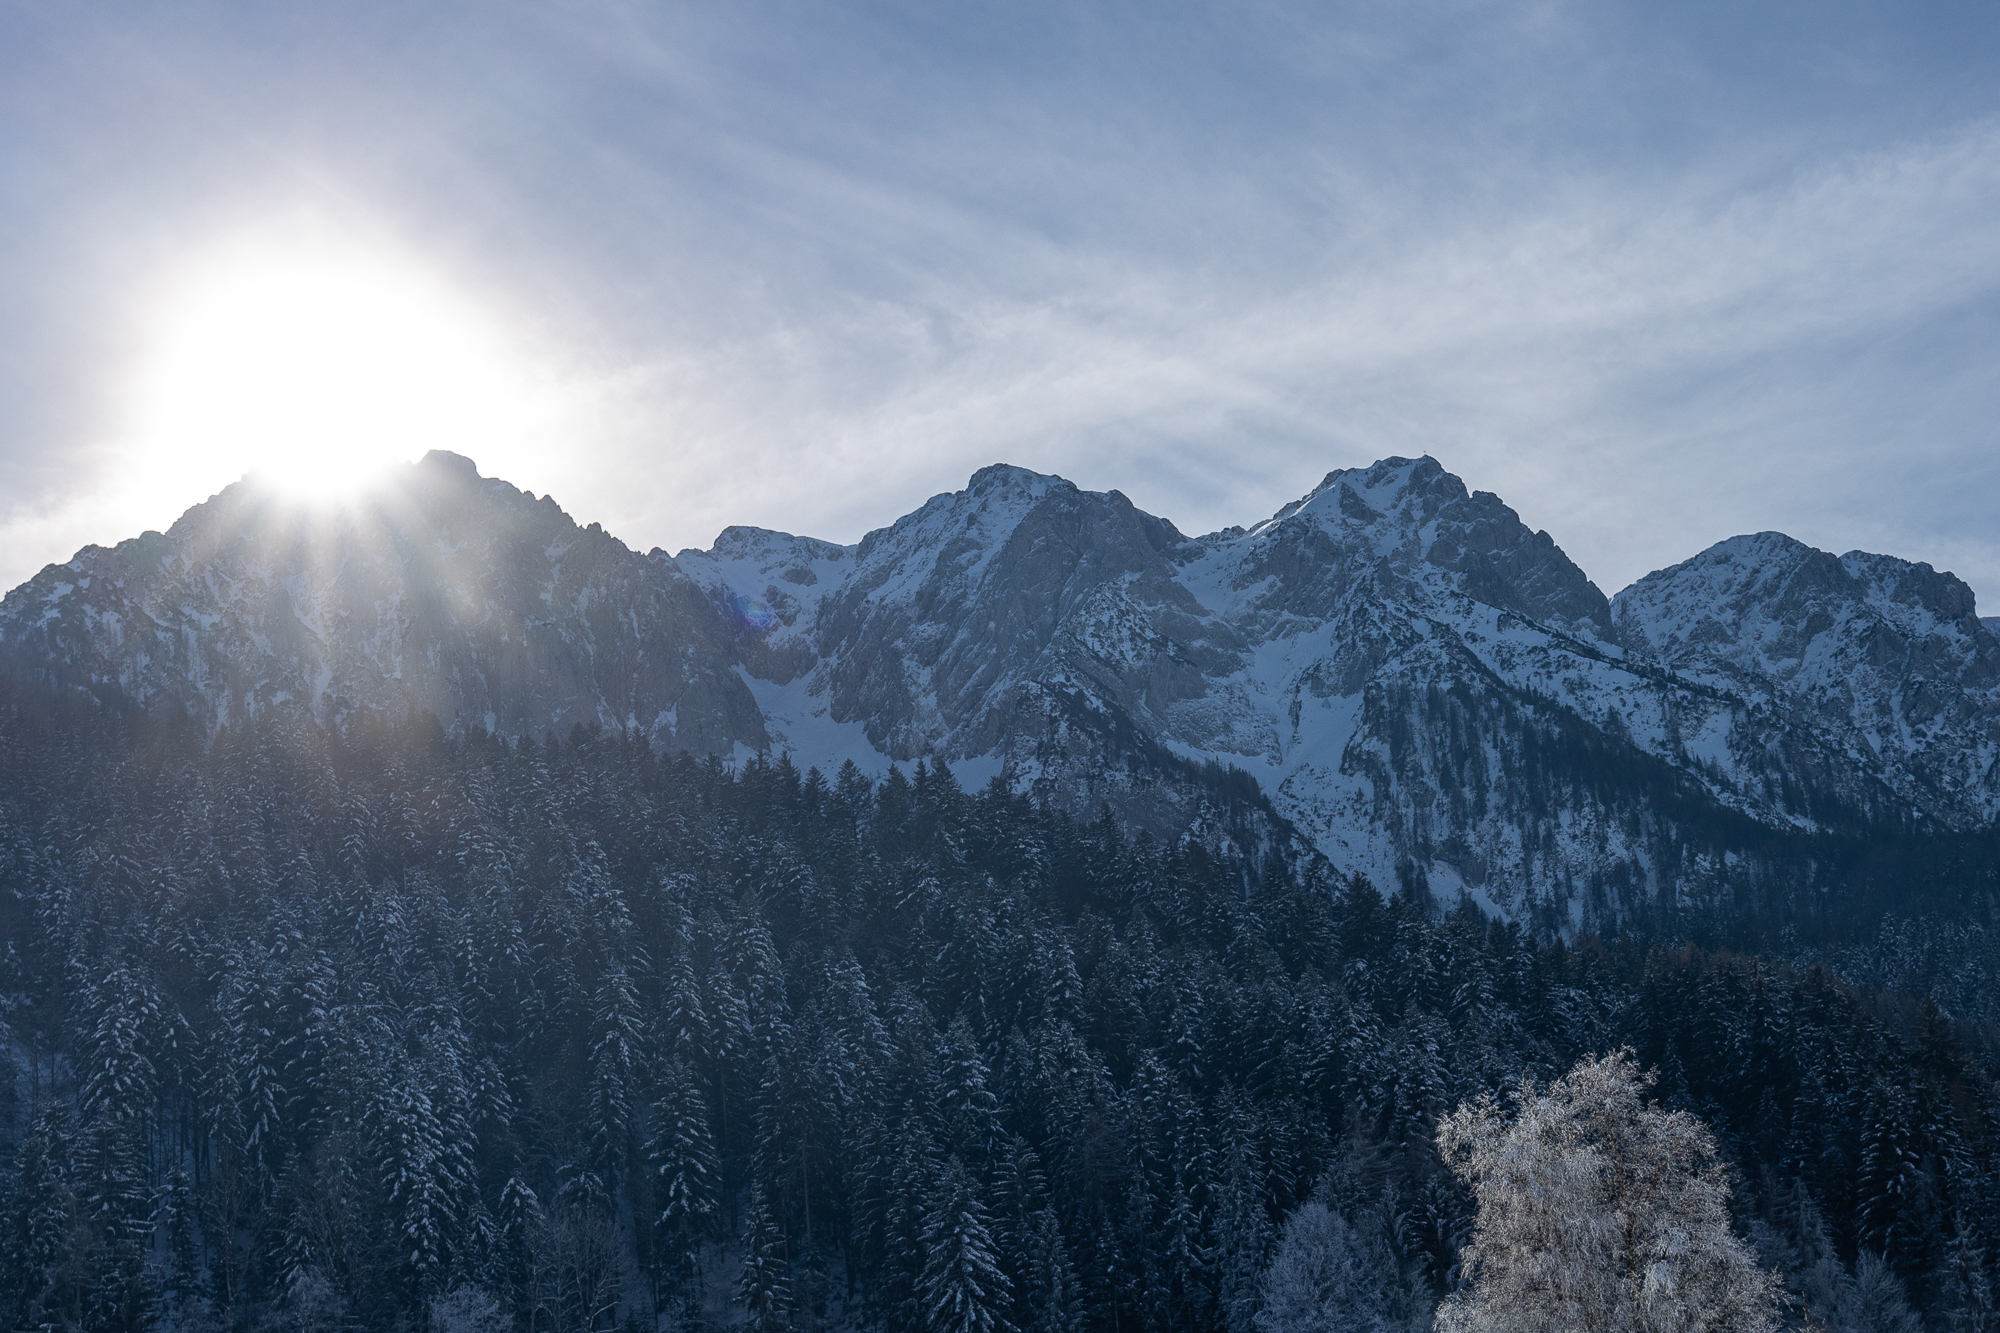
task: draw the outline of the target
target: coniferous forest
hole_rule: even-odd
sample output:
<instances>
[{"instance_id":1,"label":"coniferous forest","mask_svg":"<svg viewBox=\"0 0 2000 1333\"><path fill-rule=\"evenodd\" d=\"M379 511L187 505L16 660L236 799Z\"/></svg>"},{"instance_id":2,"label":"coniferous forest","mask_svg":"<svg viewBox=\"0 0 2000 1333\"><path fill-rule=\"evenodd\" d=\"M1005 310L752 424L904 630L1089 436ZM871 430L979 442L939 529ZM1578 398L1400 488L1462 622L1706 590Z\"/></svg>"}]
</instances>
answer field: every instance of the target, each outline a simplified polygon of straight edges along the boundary
<instances>
[{"instance_id":1,"label":"coniferous forest","mask_svg":"<svg viewBox=\"0 0 2000 1333\"><path fill-rule=\"evenodd\" d=\"M1474 1204L1436 1149L1438 1118L1477 1095L1556 1078L1584 1055L1631 1046L1662 1104L1700 1116L1719 1143L1737 1228L1790 1289L1789 1319L1839 1329L1992 1329L2000 1272L2000 1096L1991 1023L1918 993L1927 950L1990 958L1978 926L1893 922L1851 942L1735 954L1659 939L1560 939L1341 875L1328 863L1228 843L1169 845L1057 814L1001 787L969 792L923 763L882 780L758 759L733 767L590 731L537 741L449 735L426 717L338 734L281 719L209 737L17 694L0 707L0 1010L16 1076L0 1087L0 1318L7 1329L861 1329L901 1333L1292 1333L1269 1293L1287 1251L1337 1232L1360 1279L1353 1328L1422 1328L1456 1283Z\"/></svg>"}]
</instances>

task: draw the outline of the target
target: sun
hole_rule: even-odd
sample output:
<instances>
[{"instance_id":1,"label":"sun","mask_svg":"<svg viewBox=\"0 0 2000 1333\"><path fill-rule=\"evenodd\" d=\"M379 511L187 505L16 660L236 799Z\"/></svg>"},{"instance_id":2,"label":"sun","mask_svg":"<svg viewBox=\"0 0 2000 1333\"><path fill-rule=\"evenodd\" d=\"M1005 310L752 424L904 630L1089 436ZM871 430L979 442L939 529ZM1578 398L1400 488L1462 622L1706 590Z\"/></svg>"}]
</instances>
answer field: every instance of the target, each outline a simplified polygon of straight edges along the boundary
<instances>
[{"instance_id":1,"label":"sun","mask_svg":"<svg viewBox=\"0 0 2000 1333\"><path fill-rule=\"evenodd\" d=\"M225 482L245 474L303 500L347 495L392 465L437 447L478 457L514 454L548 414L546 385L512 346L495 319L416 265L392 257L323 247L236 247L179 278L157 300L132 401L131 439L144 470Z\"/></svg>"}]
</instances>

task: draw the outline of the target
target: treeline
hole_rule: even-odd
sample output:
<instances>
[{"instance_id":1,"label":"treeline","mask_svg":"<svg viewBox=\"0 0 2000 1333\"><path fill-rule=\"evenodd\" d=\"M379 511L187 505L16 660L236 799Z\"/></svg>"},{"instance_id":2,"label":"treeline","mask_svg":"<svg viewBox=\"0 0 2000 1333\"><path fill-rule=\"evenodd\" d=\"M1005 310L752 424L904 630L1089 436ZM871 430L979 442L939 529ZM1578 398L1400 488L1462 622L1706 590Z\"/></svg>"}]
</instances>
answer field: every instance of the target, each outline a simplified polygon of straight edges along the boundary
<instances>
[{"instance_id":1,"label":"treeline","mask_svg":"<svg viewBox=\"0 0 2000 1333\"><path fill-rule=\"evenodd\" d=\"M0 1012L16 1076L0 1089L0 1317L8 1328L602 1328L747 1321L759 1330L878 1327L889 1333L1256 1333L1263 1274L1293 1211L1312 1198L1364 1238L1386 1288L1384 1316L1419 1328L1454 1282L1473 1207L1434 1148L1436 1118L1462 1101L1627 1043L1661 1075L1657 1095L1710 1124L1735 1175L1738 1222L1779 1264L1886 1283L1941 1321L1968 1309L2000 1257L2000 1094L1936 1004L1858 998L1827 973L1695 949L1556 939L1341 877L1322 862L1259 865L1066 819L998 786L970 794L926 764L879 782L758 760L736 769L581 730L558 743L447 736L429 719L338 735L282 721L199 738L31 702L0 709Z\"/></svg>"}]
</instances>

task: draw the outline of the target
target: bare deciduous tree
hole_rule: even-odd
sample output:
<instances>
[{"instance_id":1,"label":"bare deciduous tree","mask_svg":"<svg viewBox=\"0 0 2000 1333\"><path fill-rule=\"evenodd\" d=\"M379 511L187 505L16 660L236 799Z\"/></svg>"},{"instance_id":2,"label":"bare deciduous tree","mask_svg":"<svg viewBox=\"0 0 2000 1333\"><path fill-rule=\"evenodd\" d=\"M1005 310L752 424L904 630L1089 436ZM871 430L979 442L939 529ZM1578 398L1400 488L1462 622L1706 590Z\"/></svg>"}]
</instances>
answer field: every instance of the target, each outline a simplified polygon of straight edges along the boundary
<instances>
[{"instance_id":1,"label":"bare deciduous tree","mask_svg":"<svg viewBox=\"0 0 2000 1333\"><path fill-rule=\"evenodd\" d=\"M1570 1330L1632 1330L1636 1333L1768 1333L1781 1287L1730 1229L1725 1183L1710 1133L1695 1117L1644 1101L1651 1079L1641 1074L1629 1049L1598 1059L1586 1059L1542 1093L1524 1080L1518 1113L1510 1118L1490 1096L1461 1107L1438 1126L1439 1146L1480 1202L1477 1222L1462 1259L1471 1284L1439 1309L1438 1333L1566 1333Z\"/></svg>"}]
</instances>

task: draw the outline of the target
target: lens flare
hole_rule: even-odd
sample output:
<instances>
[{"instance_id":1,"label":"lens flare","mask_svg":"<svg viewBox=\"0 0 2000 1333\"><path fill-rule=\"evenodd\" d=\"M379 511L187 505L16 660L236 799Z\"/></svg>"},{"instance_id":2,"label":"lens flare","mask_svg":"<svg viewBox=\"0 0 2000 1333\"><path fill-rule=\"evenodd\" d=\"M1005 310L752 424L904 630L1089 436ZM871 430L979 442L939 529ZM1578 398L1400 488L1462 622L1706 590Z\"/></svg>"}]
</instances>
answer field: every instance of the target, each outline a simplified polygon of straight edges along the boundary
<instances>
[{"instance_id":1,"label":"lens flare","mask_svg":"<svg viewBox=\"0 0 2000 1333\"><path fill-rule=\"evenodd\" d=\"M731 597L737 616L747 627L760 632L771 628L779 619L778 611L763 597L753 594L736 594Z\"/></svg>"}]
</instances>

